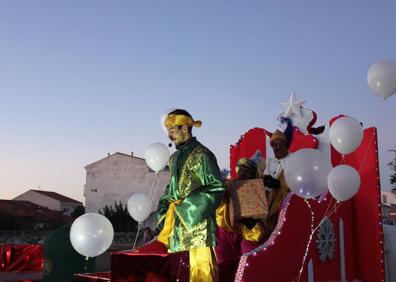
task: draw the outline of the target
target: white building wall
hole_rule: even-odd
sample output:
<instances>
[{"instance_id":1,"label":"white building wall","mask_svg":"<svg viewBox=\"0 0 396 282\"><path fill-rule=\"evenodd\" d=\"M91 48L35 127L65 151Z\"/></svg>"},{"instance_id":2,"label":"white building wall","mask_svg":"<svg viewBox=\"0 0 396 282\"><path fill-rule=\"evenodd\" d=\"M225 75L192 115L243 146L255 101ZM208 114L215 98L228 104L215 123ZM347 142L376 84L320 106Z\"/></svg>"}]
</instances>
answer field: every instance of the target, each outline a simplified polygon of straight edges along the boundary
<instances>
[{"instance_id":1,"label":"white building wall","mask_svg":"<svg viewBox=\"0 0 396 282\"><path fill-rule=\"evenodd\" d=\"M21 195L13 199L13 200L26 201L42 206L47 207L47 208L52 210L61 211L61 203L60 201L47 196L37 192L30 190Z\"/></svg>"},{"instance_id":2,"label":"white building wall","mask_svg":"<svg viewBox=\"0 0 396 282\"><path fill-rule=\"evenodd\" d=\"M392 206L396 207L396 194L395 194L391 192L385 191L381 191L381 201L383 205Z\"/></svg>"},{"instance_id":3,"label":"white building wall","mask_svg":"<svg viewBox=\"0 0 396 282\"><path fill-rule=\"evenodd\" d=\"M107 205L114 205L114 201L126 204L132 194L138 192L142 192L148 195L153 184L155 173L150 173L144 159L134 157L118 153L116 153L104 159L87 166L86 169L86 184L84 188L86 213L91 212L97 212ZM169 181L169 172L157 174L158 183L156 184L157 190L153 202L152 211L156 211L159 199L164 192Z\"/></svg>"}]
</instances>

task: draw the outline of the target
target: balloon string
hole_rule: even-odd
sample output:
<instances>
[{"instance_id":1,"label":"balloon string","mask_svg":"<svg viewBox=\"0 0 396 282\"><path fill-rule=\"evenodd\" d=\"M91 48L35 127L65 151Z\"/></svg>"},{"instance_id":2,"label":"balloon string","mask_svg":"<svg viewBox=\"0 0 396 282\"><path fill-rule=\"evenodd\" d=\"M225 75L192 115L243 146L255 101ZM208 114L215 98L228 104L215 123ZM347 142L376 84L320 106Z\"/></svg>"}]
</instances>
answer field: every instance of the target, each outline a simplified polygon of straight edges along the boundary
<instances>
[{"instance_id":1,"label":"balloon string","mask_svg":"<svg viewBox=\"0 0 396 282\"><path fill-rule=\"evenodd\" d=\"M133 249L135 249L135 247L139 233L140 229L142 225L142 222L139 222L138 224L138 228L136 234L133 246Z\"/></svg>"},{"instance_id":2,"label":"balloon string","mask_svg":"<svg viewBox=\"0 0 396 282\"><path fill-rule=\"evenodd\" d=\"M325 217L327 213L328 212L332 202L333 198L331 195L330 198L329 203L324 214Z\"/></svg>"},{"instance_id":3,"label":"balloon string","mask_svg":"<svg viewBox=\"0 0 396 282\"><path fill-rule=\"evenodd\" d=\"M326 216L329 217L333 215L333 214L337 212L337 208L338 210L339 208L342 204L342 202L336 202L332 211Z\"/></svg>"},{"instance_id":4,"label":"balloon string","mask_svg":"<svg viewBox=\"0 0 396 282\"><path fill-rule=\"evenodd\" d=\"M305 262L308 254L310 245L313 237L314 231L314 227L313 229L314 223L314 212L312 208L307 199L305 201L311 213L311 221L310 228L311 230L308 242L306 248L305 252L299 272L297 280L297 282L299 282L303 271ZM292 280L295 281L296 281L296 279Z\"/></svg>"},{"instance_id":5,"label":"balloon string","mask_svg":"<svg viewBox=\"0 0 396 282\"><path fill-rule=\"evenodd\" d=\"M305 252L300 270L298 275L297 282L300 281L301 276L302 274L305 261L308 254L309 248L311 242L315 232L326 219L331 217L337 210L342 204L342 202L335 202L333 208L332 206L328 212L328 210L330 206L330 203L323 217L317 226L314 229L314 212L309 203L307 199L305 201L311 212L311 230ZM296 282L296 279L292 280ZM330 198L330 202L331 204L331 200Z\"/></svg>"},{"instance_id":6,"label":"balloon string","mask_svg":"<svg viewBox=\"0 0 396 282\"><path fill-rule=\"evenodd\" d=\"M332 207L327 215L325 212L325 214L319 223L313 230L314 233L326 219L331 217L337 210L342 204L342 202L335 202L333 207Z\"/></svg>"},{"instance_id":7,"label":"balloon string","mask_svg":"<svg viewBox=\"0 0 396 282\"><path fill-rule=\"evenodd\" d=\"M157 175L157 173L155 173L152 181L150 189L149 195L150 199L153 192L153 189L156 181Z\"/></svg>"},{"instance_id":8,"label":"balloon string","mask_svg":"<svg viewBox=\"0 0 396 282\"><path fill-rule=\"evenodd\" d=\"M87 255L85 258L85 262L84 271L88 270L87 269L88 262L89 258Z\"/></svg>"},{"instance_id":9,"label":"balloon string","mask_svg":"<svg viewBox=\"0 0 396 282\"><path fill-rule=\"evenodd\" d=\"M153 189L153 192L151 198L151 202L153 201L156 193L158 189L158 187L160 184L161 183L163 174L159 174L159 177L157 177L157 183L156 181L155 185Z\"/></svg>"}]
</instances>

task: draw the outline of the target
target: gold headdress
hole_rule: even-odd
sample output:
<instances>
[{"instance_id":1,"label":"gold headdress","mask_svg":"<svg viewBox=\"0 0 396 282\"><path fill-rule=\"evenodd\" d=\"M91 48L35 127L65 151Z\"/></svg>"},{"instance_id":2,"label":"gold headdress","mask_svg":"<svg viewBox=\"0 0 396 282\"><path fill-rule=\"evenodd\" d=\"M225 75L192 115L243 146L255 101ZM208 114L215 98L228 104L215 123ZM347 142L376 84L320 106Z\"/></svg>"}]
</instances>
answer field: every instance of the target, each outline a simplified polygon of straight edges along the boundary
<instances>
[{"instance_id":1,"label":"gold headdress","mask_svg":"<svg viewBox=\"0 0 396 282\"><path fill-rule=\"evenodd\" d=\"M167 116L164 123L166 127L175 126L180 126L184 125L197 127L197 128L201 127L202 123L200 120L194 120L190 117L185 115L177 114L171 114Z\"/></svg>"}]
</instances>

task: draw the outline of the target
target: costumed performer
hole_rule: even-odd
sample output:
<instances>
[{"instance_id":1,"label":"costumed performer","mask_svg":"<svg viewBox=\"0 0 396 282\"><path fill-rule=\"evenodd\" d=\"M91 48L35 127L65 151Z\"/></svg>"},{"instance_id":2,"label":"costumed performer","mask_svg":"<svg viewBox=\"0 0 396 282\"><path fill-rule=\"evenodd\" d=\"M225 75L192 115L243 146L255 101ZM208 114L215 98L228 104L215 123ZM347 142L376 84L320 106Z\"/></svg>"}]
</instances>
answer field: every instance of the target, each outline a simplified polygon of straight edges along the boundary
<instances>
[{"instance_id":1,"label":"costumed performer","mask_svg":"<svg viewBox=\"0 0 396 282\"><path fill-rule=\"evenodd\" d=\"M188 251L190 263L190 281L196 282L201 281L209 282L218 280L218 267L214 249L216 242L216 209L220 204L223 198L225 190L217 161L213 153L192 136L192 127L201 127L201 121L195 120L186 110L178 109L166 115L165 124L170 140L175 144L177 150L172 154L169 161L170 181L164 194L160 199L157 214L157 227L161 230L157 239L166 245L169 252L175 252Z\"/></svg>"}]
</instances>

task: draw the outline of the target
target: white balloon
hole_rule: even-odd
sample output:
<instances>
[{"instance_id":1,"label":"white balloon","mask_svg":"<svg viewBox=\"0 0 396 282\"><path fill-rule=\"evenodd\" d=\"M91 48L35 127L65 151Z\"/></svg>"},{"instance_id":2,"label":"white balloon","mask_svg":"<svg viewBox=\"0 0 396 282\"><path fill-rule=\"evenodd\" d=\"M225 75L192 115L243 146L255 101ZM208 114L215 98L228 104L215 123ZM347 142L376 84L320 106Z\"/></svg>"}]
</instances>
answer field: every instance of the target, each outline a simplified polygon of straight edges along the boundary
<instances>
[{"instance_id":1,"label":"white balloon","mask_svg":"<svg viewBox=\"0 0 396 282\"><path fill-rule=\"evenodd\" d=\"M396 63L391 60L379 60L370 66L368 71L367 78L368 84L370 88L375 94L385 98L385 99L393 95L396 91Z\"/></svg>"},{"instance_id":2,"label":"white balloon","mask_svg":"<svg viewBox=\"0 0 396 282\"><path fill-rule=\"evenodd\" d=\"M164 169L166 166L169 160L170 154L168 147L161 143L152 143L146 150L144 155L146 163L153 171L158 172Z\"/></svg>"},{"instance_id":3,"label":"white balloon","mask_svg":"<svg viewBox=\"0 0 396 282\"><path fill-rule=\"evenodd\" d=\"M360 123L356 119L349 117L341 117L334 121L330 128L330 132L329 132L331 144L339 153L343 154L347 154L351 153L357 149L361 143L363 136L363 129Z\"/></svg>"},{"instance_id":4,"label":"white balloon","mask_svg":"<svg viewBox=\"0 0 396 282\"><path fill-rule=\"evenodd\" d=\"M128 211L132 218L138 222L142 222L143 221L150 215L151 211L151 201L147 195L143 193L134 193L130 198L128 201L127 206Z\"/></svg>"},{"instance_id":5,"label":"white balloon","mask_svg":"<svg viewBox=\"0 0 396 282\"><path fill-rule=\"evenodd\" d=\"M105 252L109 248L112 243L114 235L113 227L111 223L105 216L95 213L87 213L77 218L73 223L70 230L70 237L71 243L74 249L79 253L84 256L89 257L94 257L99 255Z\"/></svg>"},{"instance_id":6,"label":"white balloon","mask_svg":"<svg viewBox=\"0 0 396 282\"><path fill-rule=\"evenodd\" d=\"M331 169L331 165L321 152L315 149L302 149L297 151L285 159L285 177L287 184L291 191L292 191L299 196L305 198L313 198L318 196L327 191L327 180L328 174Z\"/></svg>"},{"instance_id":7,"label":"white balloon","mask_svg":"<svg viewBox=\"0 0 396 282\"><path fill-rule=\"evenodd\" d=\"M361 181L359 173L353 167L346 165L340 165L333 168L329 174L327 179L329 191L334 198L339 201L345 201L351 198L358 192L360 185Z\"/></svg>"}]
</instances>

